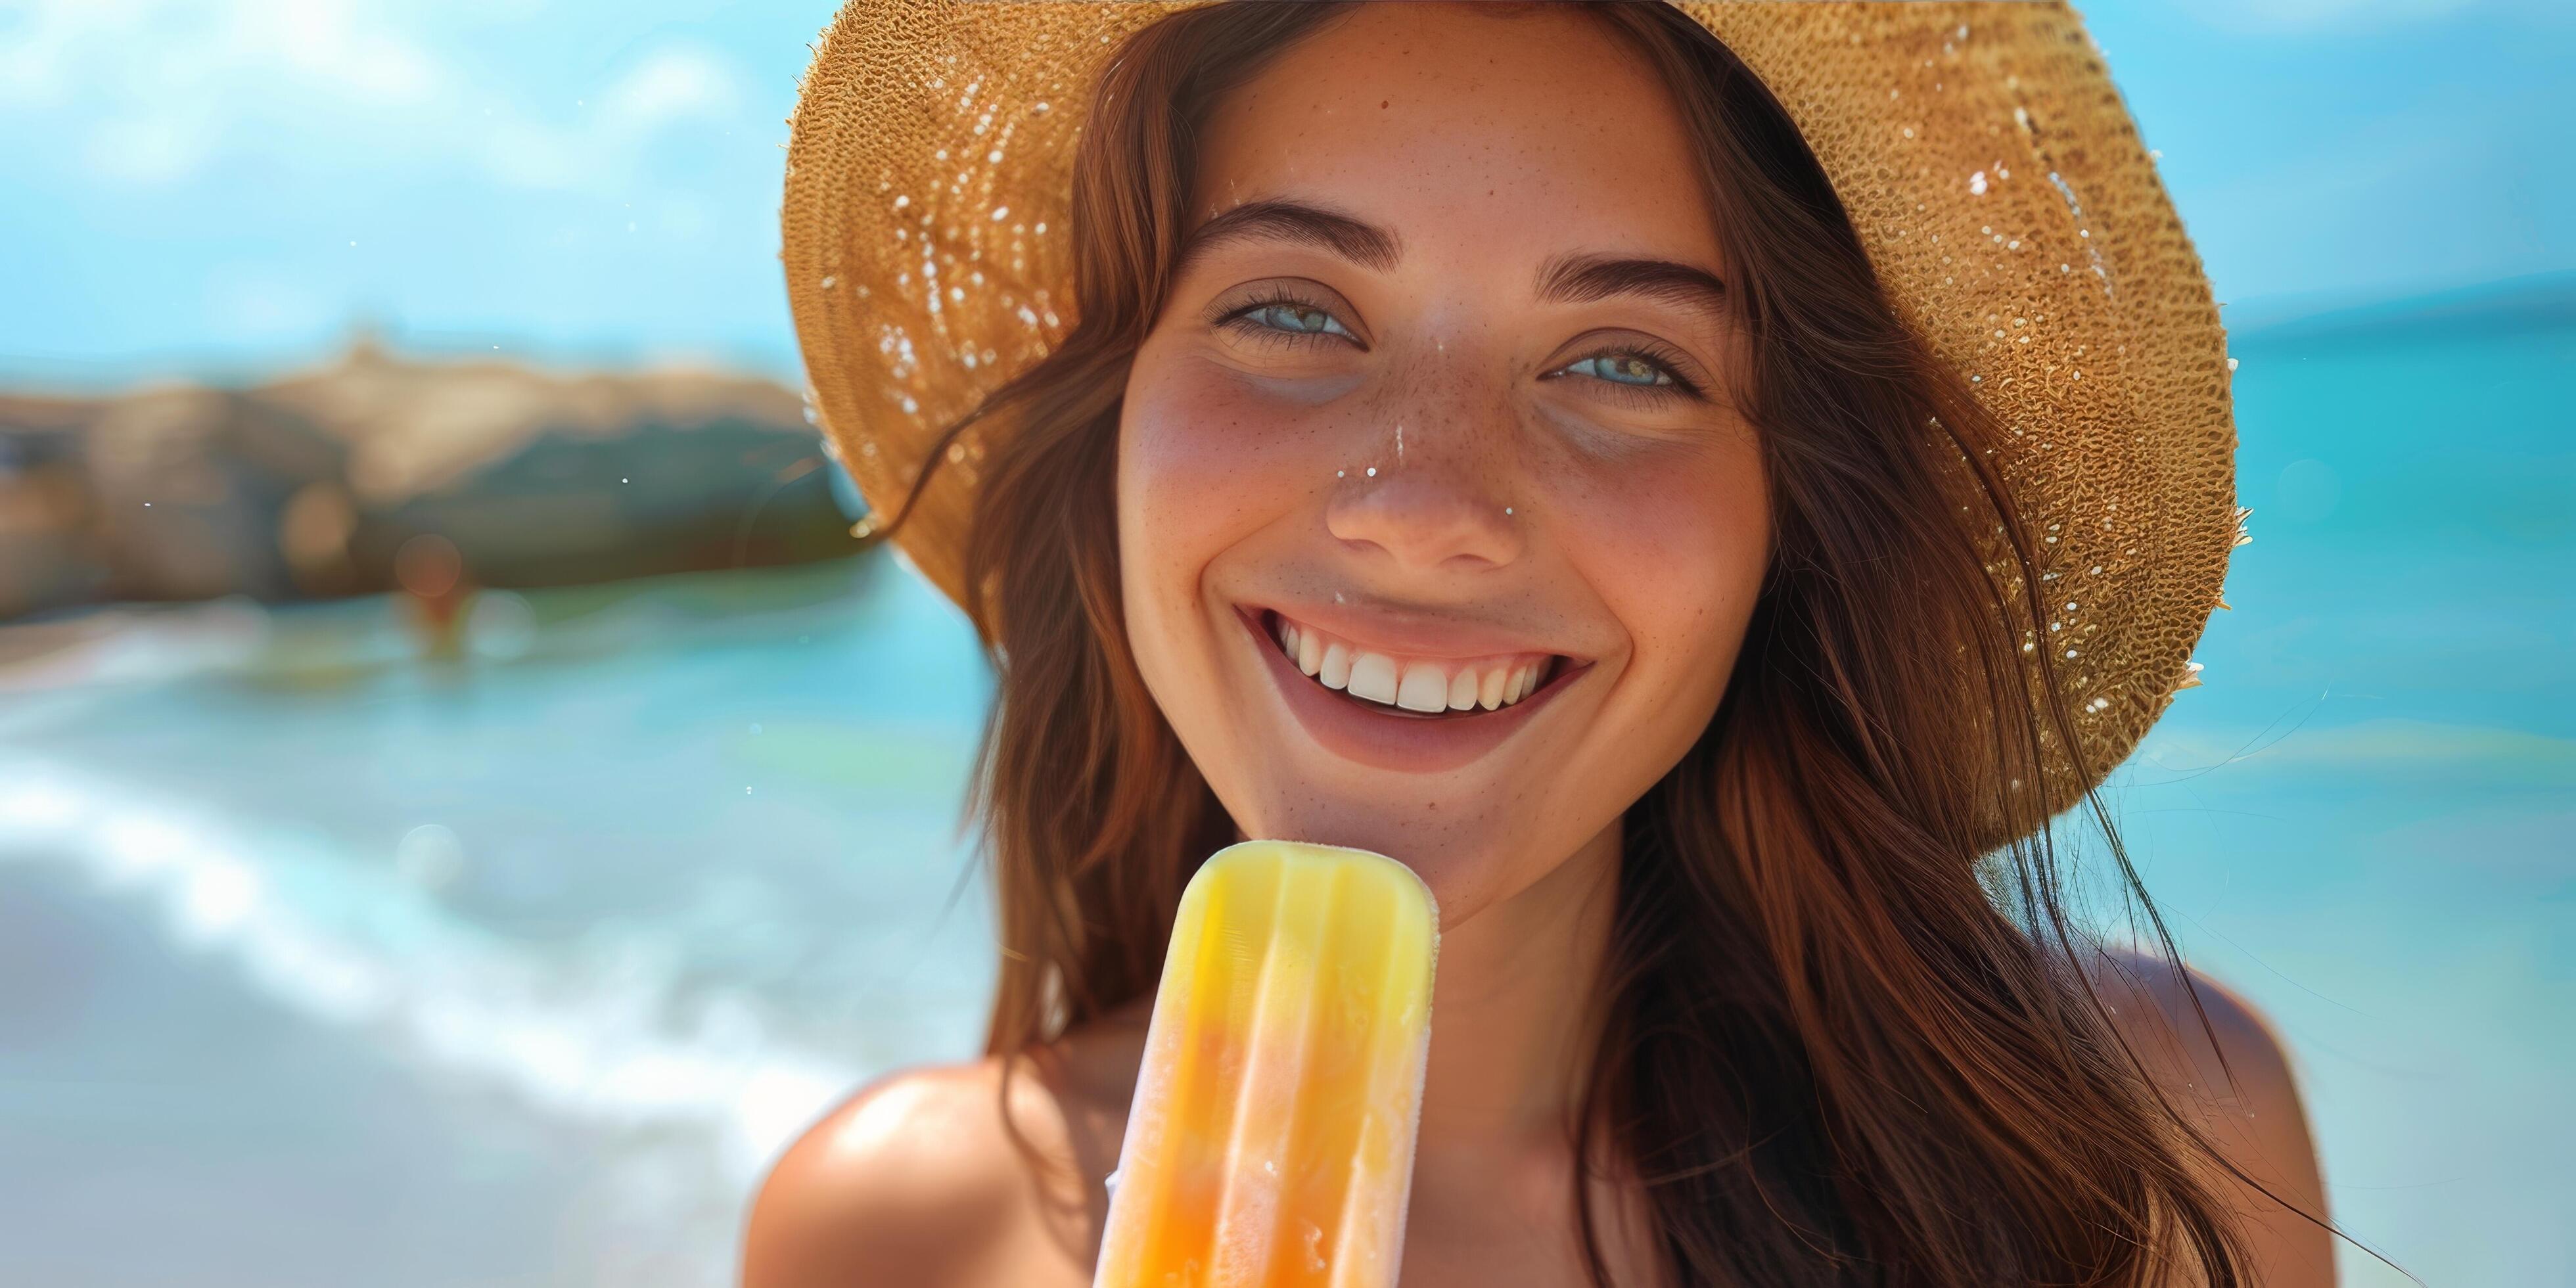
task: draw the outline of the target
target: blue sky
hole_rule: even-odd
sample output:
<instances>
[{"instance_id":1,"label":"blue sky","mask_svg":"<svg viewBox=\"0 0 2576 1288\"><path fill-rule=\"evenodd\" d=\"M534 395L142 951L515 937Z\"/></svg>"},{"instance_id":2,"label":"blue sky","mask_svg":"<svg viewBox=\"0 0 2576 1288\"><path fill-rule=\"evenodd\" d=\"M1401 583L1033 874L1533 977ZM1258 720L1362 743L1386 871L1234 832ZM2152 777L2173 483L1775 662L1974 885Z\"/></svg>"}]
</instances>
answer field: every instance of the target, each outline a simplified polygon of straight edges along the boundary
<instances>
[{"instance_id":1,"label":"blue sky","mask_svg":"<svg viewBox=\"0 0 2576 1288\"><path fill-rule=\"evenodd\" d=\"M829 18L830 0L619 0L0 0L0 380L95 387L163 373L250 374L325 354L363 320L410 346L622 364L669 358L715 360L792 376L793 348L774 257L783 124L811 36ZM2234 319L2576 268L2576 172L2562 130L2576 115L2576 7L2552 0L2128 0L2084 5Z\"/></svg>"}]
</instances>

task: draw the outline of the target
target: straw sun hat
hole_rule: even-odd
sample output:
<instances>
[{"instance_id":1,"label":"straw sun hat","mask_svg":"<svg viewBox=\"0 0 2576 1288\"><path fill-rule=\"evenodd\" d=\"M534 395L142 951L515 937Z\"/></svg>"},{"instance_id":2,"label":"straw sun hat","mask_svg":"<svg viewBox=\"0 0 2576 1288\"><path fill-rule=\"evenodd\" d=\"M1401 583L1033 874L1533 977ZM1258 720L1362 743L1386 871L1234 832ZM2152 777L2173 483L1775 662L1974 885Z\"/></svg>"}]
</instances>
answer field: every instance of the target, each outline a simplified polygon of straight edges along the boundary
<instances>
[{"instance_id":1,"label":"straw sun hat","mask_svg":"<svg viewBox=\"0 0 2576 1288\"><path fill-rule=\"evenodd\" d=\"M1744 0L1681 4L1765 82L1823 164L1897 310L1967 379L2008 435L1995 451L2041 559L2043 621L2023 647L2050 650L2090 775L2054 766L2044 791L2055 810L2124 758L2196 670L2188 656L2214 606L2243 515L2234 504L2230 361L2205 275L2097 49L2063 0L1842 3ZM944 427L1060 341L1075 321L1068 219L1074 142L1096 77L1124 36L1193 3L978 3L953 0L851 0L823 35L793 114L782 214L784 272L814 401L832 448L879 514L897 510ZM961 437L896 538L920 570L952 598L961 597L964 540L984 441ZM2000 537L1989 556L2020 592Z\"/></svg>"}]
</instances>

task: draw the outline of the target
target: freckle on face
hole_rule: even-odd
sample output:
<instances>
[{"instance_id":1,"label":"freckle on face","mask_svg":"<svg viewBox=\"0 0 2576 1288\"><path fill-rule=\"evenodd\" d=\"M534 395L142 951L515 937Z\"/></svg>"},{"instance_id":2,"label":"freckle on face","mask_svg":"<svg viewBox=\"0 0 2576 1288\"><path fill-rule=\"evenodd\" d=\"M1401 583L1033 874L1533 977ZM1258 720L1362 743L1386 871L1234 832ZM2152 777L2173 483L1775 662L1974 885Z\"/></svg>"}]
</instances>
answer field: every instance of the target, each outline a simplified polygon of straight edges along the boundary
<instances>
[{"instance_id":1,"label":"freckle on face","mask_svg":"<svg viewBox=\"0 0 2576 1288\"><path fill-rule=\"evenodd\" d=\"M1539 378L1600 349L1600 333L1645 333L1681 349L1714 343L1665 316L1608 303L1576 307L1537 302L1531 284L1550 255L1603 250L1714 265L1723 261L1680 118L1649 72L1575 10L1503 20L1431 6L1367 6L1289 49L1219 106L1202 141L1197 208L1285 197L1342 211L1394 232L1405 257L1384 274L1308 249L1269 245L1220 251L1185 278L1133 361L1120 417L1117 480L1123 605L1140 672L1181 742L1246 833L1355 844L1393 854L1423 871L1452 921L1521 891L1602 831L1684 751L1715 708L1758 587L1769 522L1757 442L1718 405L1649 418L1591 374ZM1387 771L1332 751L1305 727L1240 610L1299 610L1485 633L1587 665L1487 753L1435 772ZM1208 307L1243 285L1286 280L1314 285L1365 347L1329 340L1290 347L1208 323ZM1374 100L1378 116L1333 110Z\"/></svg>"}]
</instances>

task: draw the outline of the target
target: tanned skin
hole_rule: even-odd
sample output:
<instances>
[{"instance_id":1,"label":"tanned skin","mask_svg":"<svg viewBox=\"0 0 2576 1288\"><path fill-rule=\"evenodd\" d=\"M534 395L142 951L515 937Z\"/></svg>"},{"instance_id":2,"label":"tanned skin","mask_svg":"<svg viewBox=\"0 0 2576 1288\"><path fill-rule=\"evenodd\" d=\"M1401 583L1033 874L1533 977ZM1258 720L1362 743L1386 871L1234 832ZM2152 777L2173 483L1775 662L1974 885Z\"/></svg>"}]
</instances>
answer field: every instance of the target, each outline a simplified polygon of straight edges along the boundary
<instances>
[{"instance_id":1,"label":"tanned skin","mask_svg":"<svg viewBox=\"0 0 2576 1288\"><path fill-rule=\"evenodd\" d=\"M1759 441L1726 404L1720 379L1739 340L1724 322L1670 299L1545 300L1532 283L1552 255L1608 251L1717 268L1722 259L1677 110L1639 61L1576 14L1537 13L1497 22L1432 5L1379 5L1329 25L1216 106L1203 142L1199 218L1279 197L1344 211L1394 235L1402 255L1378 266L1279 239L1229 244L1184 273L1133 365L1120 430L1118 489L1123 587L1140 670L1194 761L1252 835L1332 837L1403 857L1431 882L1444 912L1444 939L1402 1279L1407 1288L1585 1288L1566 1123L1619 861L1619 815L1676 762L1714 713L1762 579L1769 531ZM742 1271L747 1288L1082 1288L1089 1283L1146 1027L1145 1001L1009 1062L999 1058L897 1074L863 1091L811 1129L777 1164L750 1213ZM1449 629L1585 659L1594 669L1475 763L1413 774L1350 764L1290 720L1235 607L1285 599L1420 643ZM2171 970L2136 956L2103 976L2122 1025L2165 1089L2244 1170L2301 1209L2324 1211L2317 1165L2282 1044L2250 1006L2200 980L2214 1047ZM2309 1220L2231 1180L2265 1288L2323 1288L2334 1281L2328 1236ZM1615 1283L1646 1288L1656 1274L1632 1191L1593 1181ZM1711 395L1645 403L1613 386L1642 369L1594 359L1642 337ZM1209 315L1284 281L1308 302L1220 327ZM1259 333L1272 324L1325 331L1288 344Z\"/></svg>"}]
</instances>

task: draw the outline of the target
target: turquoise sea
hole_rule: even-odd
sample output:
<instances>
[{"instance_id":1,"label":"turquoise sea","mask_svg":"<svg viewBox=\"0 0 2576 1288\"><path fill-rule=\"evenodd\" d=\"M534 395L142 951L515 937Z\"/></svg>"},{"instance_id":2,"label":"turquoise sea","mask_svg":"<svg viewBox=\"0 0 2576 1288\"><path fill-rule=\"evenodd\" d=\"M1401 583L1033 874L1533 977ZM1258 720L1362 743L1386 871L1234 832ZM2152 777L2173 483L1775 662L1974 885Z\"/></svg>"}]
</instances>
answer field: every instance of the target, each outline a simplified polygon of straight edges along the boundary
<instances>
[{"instance_id":1,"label":"turquoise sea","mask_svg":"<svg viewBox=\"0 0 2576 1288\"><path fill-rule=\"evenodd\" d=\"M884 1068L971 1053L992 968L988 918L957 827L960 789L990 685L960 619L905 568L868 562L537 593L482 618L467 662L425 666L387 602L125 609L1 632L0 802L0 1283L38 1285L660 1285L722 1282L745 1197L778 1147L839 1095ZM2576 296L2563 285L2249 328L2237 337L2241 499L2255 514L2198 657L2208 669L2114 780L2113 802L2148 882L2192 960L2262 1006L2292 1043L2342 1223L2430 1285L2576 1285L2576 680ZM2348 1249L2346 1283L2393 1286L2405 1278Z\"/></svg>"}]
</instances>

